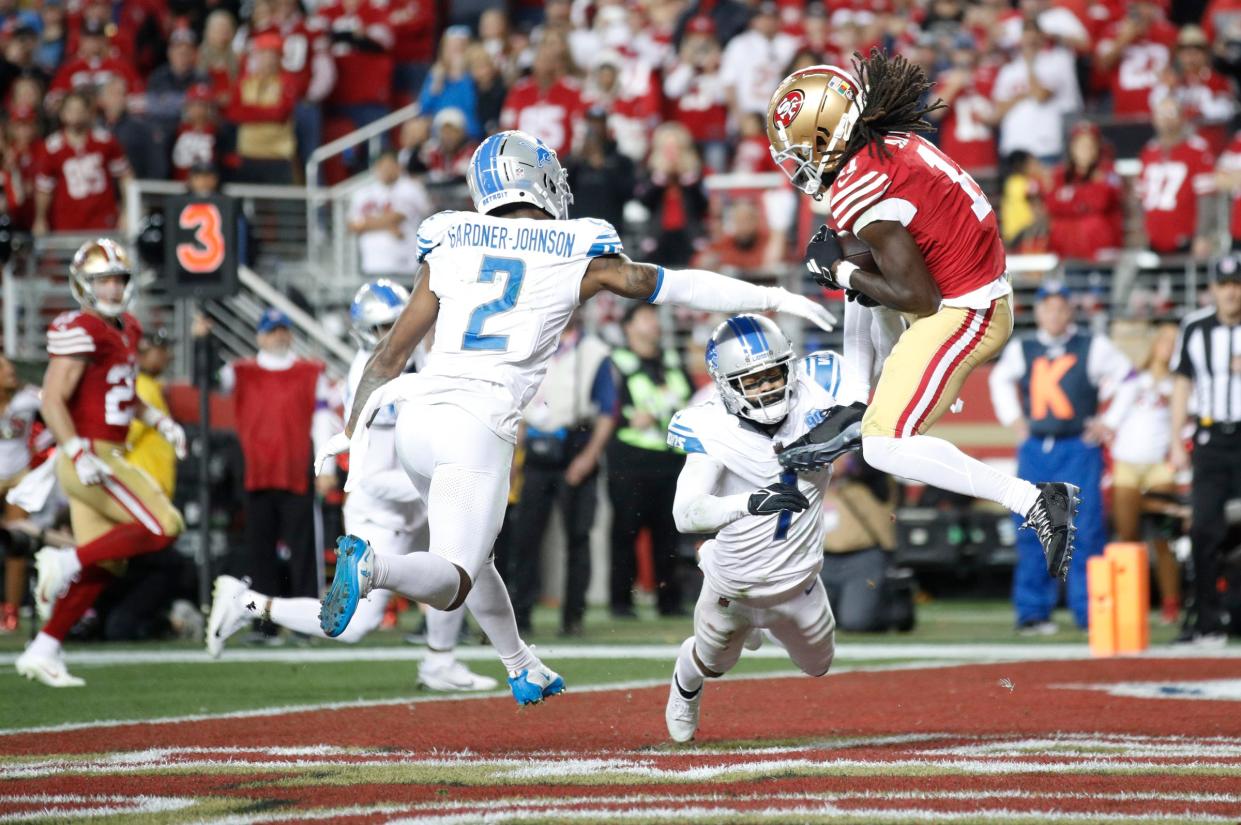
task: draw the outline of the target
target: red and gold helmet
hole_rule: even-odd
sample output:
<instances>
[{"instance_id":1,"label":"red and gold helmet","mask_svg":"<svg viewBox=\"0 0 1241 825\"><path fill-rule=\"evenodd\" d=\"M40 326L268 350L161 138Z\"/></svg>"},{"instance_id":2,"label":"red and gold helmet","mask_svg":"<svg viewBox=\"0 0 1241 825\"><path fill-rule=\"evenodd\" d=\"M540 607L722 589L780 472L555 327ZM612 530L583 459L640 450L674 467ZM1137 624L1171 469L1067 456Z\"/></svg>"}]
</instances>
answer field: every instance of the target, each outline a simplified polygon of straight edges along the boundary
<instances>
[{"instance_id":1,"label":"red and gold helmet","mask_svg":"<svg viewBox=\"0 0 1241 825\"><path fill-rule=\"evenodd\" d=\"M75 299L85 308L92 309L107 317L115 317L127 310L134 297L136 285L129 257L123 247L115 241L107 238L98 238L82 245L75 254L70 265L70 286ZM94 282L97 278L119 275L127 278L121 302L102 301L95 295Z\"/></svg>"},{"instance_id":2,"label":"red and gold helmet","mask_svg":"<svg viewBox=\"0 0 1241 825\"><path fill-rule=\"evenodd\" d=\"M841 157L865 104L865 94L861 84L852 74L837 66L819 65L796 71L779 84L769 103L766 125L773 159L800 191L817 196L823 185L823 177L840 166Z\"/></svg>"}]
</instances>

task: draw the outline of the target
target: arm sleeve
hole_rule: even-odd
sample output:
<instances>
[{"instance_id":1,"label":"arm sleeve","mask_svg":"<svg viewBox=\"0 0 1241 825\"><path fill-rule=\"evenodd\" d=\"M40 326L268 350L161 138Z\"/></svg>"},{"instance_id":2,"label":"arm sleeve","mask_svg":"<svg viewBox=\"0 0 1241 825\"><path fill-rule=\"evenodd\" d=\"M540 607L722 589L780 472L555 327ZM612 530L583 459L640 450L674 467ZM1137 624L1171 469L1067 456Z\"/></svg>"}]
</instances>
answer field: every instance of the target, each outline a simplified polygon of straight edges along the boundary
<instances>
[{"instance_id":1,"label":"arm sleeve","mask_svg":"<svg viewBox=\"0 0 1241 825\"><path fill-rule=\"evenodd\" d=\"M673 507L673 514L678 530L684 533L710 533L748 514L748 494L720 497L713 494L725 468L721 462L702 453L690 453L679 477Z\"/></svg>"},{"instance_id":2,"label":"arm sleeve","mask_svg":"<svg viewBox=\"0 0 1241 825\"><path fill-rule=\"evenodd\" d=\"M1109 399L1125 381L1134 375L1134 368L1129 360L1110 339L1100 335L1093 336L1087 360L1087 370L1089 379L1100 389L1100 399Z\"/></svg>"},{"instance_id":3,"label":"arm sleeve","mask_svg":"<svg viewBox=\"0 0 1241 825\"><path fill-rule=\"evenodd\" d=\"M591 401L601 416L616 417L619 402L615 378L610 358L604 358L597 369L593 380L591 392Z\"/></svg>"},{"instance_id":4,"label":"arm sleeve","mask_svg":"<svg viewBox=\"0 0 1241 825\"><path fill-rule=\"evenodd\" d=\"M777 309L783 289L773 287L762 287L705 270L670 270L661 267L654 292L647 299L649 303L658 304L670 303L695 309L717 312L765 311Z\"/></svg>"},{"instance_id":5,"label":"arm sleeve","mask_svg":"<svg viewBox=\"0 0 1241 825\"><path fill-rule=\"evenodd\" d=\"M1005 426L1010 426L1022 417L1022 410L1017 385L1026 368L1023 351L1019 342L1012 342L1005 349L990 374L988 383L992 402L998 421Z\"/></svg>"}]
</instances>

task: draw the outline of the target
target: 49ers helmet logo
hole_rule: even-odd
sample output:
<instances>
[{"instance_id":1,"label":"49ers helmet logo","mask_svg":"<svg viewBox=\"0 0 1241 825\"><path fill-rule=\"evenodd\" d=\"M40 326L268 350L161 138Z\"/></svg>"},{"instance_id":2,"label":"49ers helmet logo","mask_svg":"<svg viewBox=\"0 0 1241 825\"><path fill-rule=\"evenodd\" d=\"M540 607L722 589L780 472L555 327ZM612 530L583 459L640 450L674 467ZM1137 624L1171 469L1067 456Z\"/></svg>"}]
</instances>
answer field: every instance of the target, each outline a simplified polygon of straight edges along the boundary
<instances>
[{"instance_id":1,"label":"49ers helmet logo","mask_svg":"<svg viewBox=\"0 0 1241 825\"><path fill-rule=\"evenodd\" d=\"M775 107L773 119L778 126L788 128L800 111L805 101L805 94L799 88L788 91Z\"/></svg>"}]
</instances>

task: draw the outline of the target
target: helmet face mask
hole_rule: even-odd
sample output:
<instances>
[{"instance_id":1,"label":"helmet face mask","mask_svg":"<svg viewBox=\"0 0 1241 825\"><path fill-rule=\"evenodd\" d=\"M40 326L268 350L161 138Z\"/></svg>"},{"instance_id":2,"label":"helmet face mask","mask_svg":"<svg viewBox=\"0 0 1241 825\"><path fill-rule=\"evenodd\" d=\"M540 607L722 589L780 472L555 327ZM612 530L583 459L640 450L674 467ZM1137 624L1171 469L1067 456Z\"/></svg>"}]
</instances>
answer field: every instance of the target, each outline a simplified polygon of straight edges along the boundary
<instances>
[{"instance_id":1,"label":"helmet face mask","mask_svg":"<svg viewBox=\"0 0 1241 825\"><path fill-rule=\"evenodd\" d=\"M74 255L70 268L70 285L73 296L83 308L96 312L107 318L115 318L127 311L133 300L136 290L136 284L128 255L118 243L110 239L100 238L83 244ZM120 277L124 279L121 290L105 290L114 293L109 295L98 295L96 289L105 279L109 280Z\"/></svg>"},{"instance_id":2,"label":"helmet face mask","mask_svg":"<svg viewBox=\"0 0 1241 825\"><path fill-rule=\"evenodd\" d=\"M846 147L865 104L865 95L858 81L840 67L821 65L795 71L778 86L769 103L766 124L772 158L797 189L808 195L819 196L823 187L830 184L830 176L840 167Z\"/></svg>"},{"instance_id":3,"label":"helmet face mask","mask_svg":"<svg viewBox=\"0 0 1241 825\"><path fill-rule=\"evenodd\" d=\"M567 172L561 165L555 152L541 140L524 132L513 130L492 135L479 145L471 159L467 182L474 206L479 213L486 214L506 205L524 203L544 211L554 219L566 219L573 199L568 182Z\"/></svg>"},{"instance_id":4,"label":"helmet face mask","mask_svg":"<svg viewBox=\"0 0 1241 825\"><path fill-rule=\"evenodd\" d=\"M795 354L791 343L775 323L760 316L745 314L728 319L714 331L708 344L706 356L708 371L714 380L726 409L731 413L764 425L778 424L788 415L796 390L791 370ZM779 381L779 387L765 388L773 379Z\"/></svg>"},{"instance_id":5,"label":"helmet face mask","mask_svg":"<svg viewBox=\"0 0 1241 825\"><path fill-rule=\"evenodd\" d=\"M352 333L359 346L373 350L401 314L410 298L409 292L401 285L389 279L381 278L363 285L355 294L350 310Z\"/></svg>"}]
</instances>

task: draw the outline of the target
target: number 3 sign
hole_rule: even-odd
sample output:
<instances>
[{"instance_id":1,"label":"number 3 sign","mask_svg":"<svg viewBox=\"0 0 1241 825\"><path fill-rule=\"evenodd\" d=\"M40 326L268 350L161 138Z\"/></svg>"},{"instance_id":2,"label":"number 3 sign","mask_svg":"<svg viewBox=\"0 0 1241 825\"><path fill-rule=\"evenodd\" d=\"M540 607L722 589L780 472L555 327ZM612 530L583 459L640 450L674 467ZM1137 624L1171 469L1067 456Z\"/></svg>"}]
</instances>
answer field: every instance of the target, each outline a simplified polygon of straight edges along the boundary
<instances>
[{"instance_id":1,"label":"number 3 sign","mask_svg":"<svg viewBox=\"0 0 1241 825\"><path fill-rule=\"evenodd\" d=\"M165 205L165 270L168 274L168 287L170 294L176 297L220 298L237 294L237 217L235 200L226 196L214 195L209 197L179 197L170 199Z\"/></svg>"}]
</instances>

